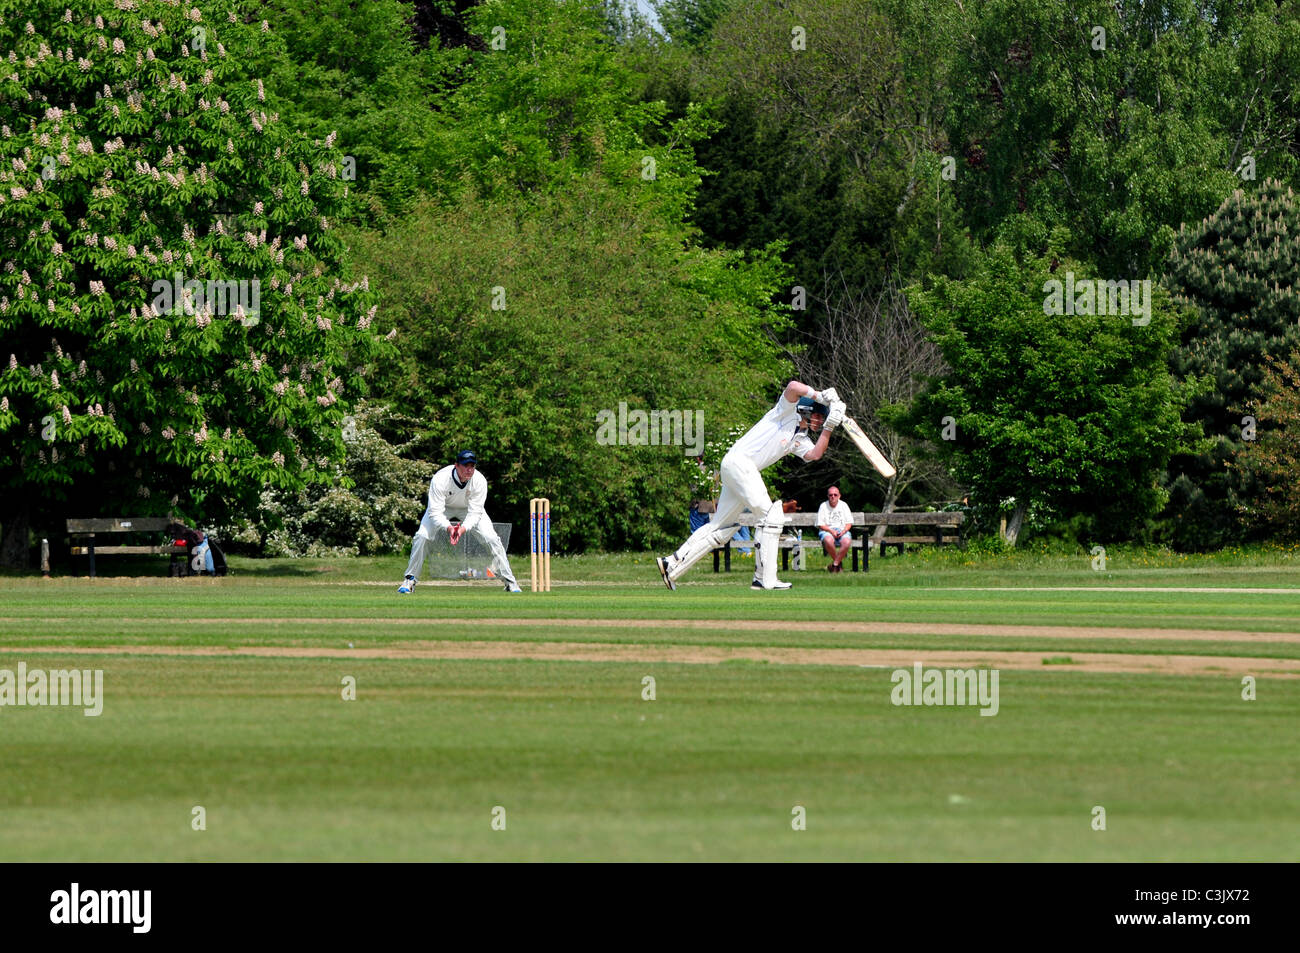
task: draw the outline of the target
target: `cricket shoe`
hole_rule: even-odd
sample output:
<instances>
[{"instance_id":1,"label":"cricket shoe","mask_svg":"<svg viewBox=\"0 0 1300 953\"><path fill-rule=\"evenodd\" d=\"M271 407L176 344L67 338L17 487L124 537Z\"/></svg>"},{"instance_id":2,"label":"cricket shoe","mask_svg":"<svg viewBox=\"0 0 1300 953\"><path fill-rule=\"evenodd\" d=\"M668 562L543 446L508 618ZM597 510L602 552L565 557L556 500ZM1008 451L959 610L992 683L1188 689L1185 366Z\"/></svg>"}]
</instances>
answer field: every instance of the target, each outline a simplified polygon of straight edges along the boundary
<instances>
[{"instance_id":1,"label":"cricket shoe","mask_svg":"<svg viewBox=\"0 0 1300 953\"><path fill-rule=\"evenodd\" d=\"M751 589L756 591L771 590L783 590L792 588L792 583L778 580L770 587L765 586L758 580L756 579L751 582Z\"/></svg>"},{"instance_id":2,"label":"cricket shoe","mask_svg":"<svg viewBox=\"0 0 1300 953\"><path fill-rule=\"evenodd\" d=\"M656 560L663 580L667 588L672 591L676 590L676 584L669 574L669 570L670 562L668 557L661 557Z\"/></svg>"},{"instance_id":3,"label":"cricket shoe","mask_svg":"<svg viewBox=\"0 0 1300 953\"><path fill-rule=\"evenodd\" d=\"M520 593L522 590L515 582L507 582L505 585L505 593Z\"/></svg>"},{"instance_id":4,"label":"cricket shoe","mask_svg":"<svg viewBox=\"0 0 1300 953\"><path fill-rule=\"evenodd\" d=\"M416 584L416 579L412 576L406 576L403 582L398 589L398 594L411 594Z\"/></svg>"}]
</instances>

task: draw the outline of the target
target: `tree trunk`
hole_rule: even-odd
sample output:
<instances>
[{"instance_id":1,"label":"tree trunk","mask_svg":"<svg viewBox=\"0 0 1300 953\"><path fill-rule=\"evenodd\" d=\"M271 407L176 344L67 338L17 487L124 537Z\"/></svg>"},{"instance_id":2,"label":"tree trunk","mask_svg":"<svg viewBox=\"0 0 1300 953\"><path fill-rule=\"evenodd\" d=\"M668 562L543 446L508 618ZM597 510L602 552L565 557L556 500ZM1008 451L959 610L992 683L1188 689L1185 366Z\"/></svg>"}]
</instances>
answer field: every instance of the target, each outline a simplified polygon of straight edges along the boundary
<instances>
[{"instance_id":1,"label":"tree trunk","mask_svg":"<svg viewBox=\"0 0 1300 953\"><path fill-rule=\"evenodd\" d=\"M1027 512L1028 504L1026 501L1018 501L1015 509L1007 526L1005 538L1010 546L1015 546Z\"/></svg>"},{"instance_id":2,"label":"tree trunk","mask_svg":"<svg viewBox=\"0 0 1300 953\"><path fill-rule=\"evenodd\" d=\"M0 516L0 567L24 570L29 568L30 514L26 504L20 504L11 509L6 509Z\"/></svg>"},{"instance_id":3,"label":"tree trunk","mask_svg":"<svg viewBox=\"0 0 1300 953\"><path fill-rule=\"evenodd\" d=\"M884 502L881 509L882 513L893 513L901 489L898 484L897 476L891 478L887 487ZM887 534L888 526L881 524L874 528L871 539L879 552L879 543Z\"/></svg>"}]
</instances>

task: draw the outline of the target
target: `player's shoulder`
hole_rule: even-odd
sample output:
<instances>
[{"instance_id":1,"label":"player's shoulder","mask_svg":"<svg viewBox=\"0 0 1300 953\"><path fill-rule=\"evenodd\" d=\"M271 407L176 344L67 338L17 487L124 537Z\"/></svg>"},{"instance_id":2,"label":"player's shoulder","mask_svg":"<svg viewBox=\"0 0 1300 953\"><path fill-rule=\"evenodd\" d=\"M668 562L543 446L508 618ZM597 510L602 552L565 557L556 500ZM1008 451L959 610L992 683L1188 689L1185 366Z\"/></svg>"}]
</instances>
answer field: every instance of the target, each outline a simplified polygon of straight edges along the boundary
<instances>
[{"instance_id":1,"label":"player's shoulder","mask_svg":"<svg viewBox=\"0 0 1300 953\"><path fill-rule=\"evenodd\" d=\"M777 400L769 412L783 417L788 416L798 416L798 401L787 401L783 392L777 399Z\"/></svg>"}]
</instances>

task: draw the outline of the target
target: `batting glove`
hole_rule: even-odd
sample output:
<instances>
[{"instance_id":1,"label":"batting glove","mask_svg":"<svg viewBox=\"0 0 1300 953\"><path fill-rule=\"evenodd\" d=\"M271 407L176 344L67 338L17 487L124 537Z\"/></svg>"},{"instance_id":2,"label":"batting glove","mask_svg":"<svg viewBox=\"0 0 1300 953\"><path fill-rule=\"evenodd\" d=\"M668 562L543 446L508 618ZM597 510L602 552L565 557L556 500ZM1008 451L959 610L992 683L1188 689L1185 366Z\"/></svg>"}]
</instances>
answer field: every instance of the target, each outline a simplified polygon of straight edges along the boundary
<instances>
[{"instance_id":1,"label":"batting glove","mask_svg":"<svg viewBox=\"0 0 1300 953\"><path fill-rule=\"evenodd\" d=\"M830 411L824 424L824 429L833 430L843 422L846 412L846 403L835 399L830 405Z\"/></svg>"}]
</instances>

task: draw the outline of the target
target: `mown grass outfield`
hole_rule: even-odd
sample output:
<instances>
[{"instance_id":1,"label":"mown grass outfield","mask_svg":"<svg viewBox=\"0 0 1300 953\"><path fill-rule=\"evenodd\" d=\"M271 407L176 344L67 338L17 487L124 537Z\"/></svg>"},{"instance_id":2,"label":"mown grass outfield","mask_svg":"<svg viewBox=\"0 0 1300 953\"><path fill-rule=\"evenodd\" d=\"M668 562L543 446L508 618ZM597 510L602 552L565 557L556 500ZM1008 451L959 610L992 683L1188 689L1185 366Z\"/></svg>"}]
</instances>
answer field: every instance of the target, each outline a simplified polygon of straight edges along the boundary
<instances>
[{"instance_id":1,"label":"mown grass outfield","mask_svg":"<svg viewBox=\"0 0 1300 953\"><path fill-rule=\"evenodd\" d=\"M0 857L9 860L1296 860L1300 841L1300 554L1280 549L1192 558L1145 550L1111 550L1105 572L1094 572L1086 552L978 554L953 550L872 561L871 574L786 573L796 588L779 594L748 591L749 563L718 577L702 562L673 594L663 588L648 554L555 559L553 593L508 596L490 583L423 583L410 598L394 593L404 560L233 561L229 578L167 580L164 560L101 560L100 571L145 573L123 578L0 578L0 668L102 668L105 710L97 719L68 708L0 708ZM999 714L982 718L978 708L892 706L890 672L911 665L1000 669ZM1257 678L1256 701L1242 700L1243 675ZM1106 808L1106 831L1092 830L1093 807ZM206 831L191 829L193 807L206 809ZM343 701L343 679L356 678L356 701ZM806 809L806 830L791 829L794 807ZM506 830L492 830L492 810L505 808ZM656 700L643 700L643 677L654 677Z\"/></svg>"}]
</instances>

